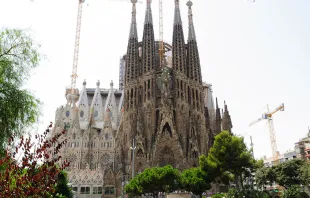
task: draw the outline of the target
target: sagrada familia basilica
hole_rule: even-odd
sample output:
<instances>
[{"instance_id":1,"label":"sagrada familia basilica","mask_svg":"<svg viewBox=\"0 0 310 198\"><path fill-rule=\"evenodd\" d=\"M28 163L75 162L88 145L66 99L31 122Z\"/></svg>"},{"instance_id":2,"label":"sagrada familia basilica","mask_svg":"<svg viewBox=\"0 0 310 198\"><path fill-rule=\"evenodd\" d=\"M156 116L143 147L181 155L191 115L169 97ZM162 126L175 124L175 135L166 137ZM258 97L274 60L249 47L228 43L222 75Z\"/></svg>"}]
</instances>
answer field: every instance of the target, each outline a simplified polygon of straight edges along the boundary
<instances>
[{"instance_id":1,"label":"sagrada familia basilica","mask_svg":"<svg viewBox=\"0 0 310 198\"><path fill-rule=\"evenodd\" d=\"M147 167L162 166L169 164L181 170L187 168L197 166L199 155L206 154L213 142L214 136L222 130L231 131L232 124L227 105L224 103L224 110L220 110L217 100L213 101L211 85L203 82L197 42L194 27L191 1L187 2L188 10L188 34L187 43L185 42L179 4L179 0L175 0L172 46L164 42L166 58L165 64L161 68L159 58L159 42L154 39L154 33L151 6L151 0L147 1L142 42L138 40L136 17L135 0L133 2L132 17L127 52L121 59L120 87L116 89L111 81L109 89L102 89L99 80L94 88L88 88L85 80L76 103L76 108L68 104L57 109L53 133L57 133L64 129L68 130L62 139L67 138L67 144L61 151L62 160L67 159L70 163L68 170L69 182L80 197L100 197L104 193L106 198L120 196L122 192L122 187L132 176L142 171Z\"/></svg>"}]
</instances>

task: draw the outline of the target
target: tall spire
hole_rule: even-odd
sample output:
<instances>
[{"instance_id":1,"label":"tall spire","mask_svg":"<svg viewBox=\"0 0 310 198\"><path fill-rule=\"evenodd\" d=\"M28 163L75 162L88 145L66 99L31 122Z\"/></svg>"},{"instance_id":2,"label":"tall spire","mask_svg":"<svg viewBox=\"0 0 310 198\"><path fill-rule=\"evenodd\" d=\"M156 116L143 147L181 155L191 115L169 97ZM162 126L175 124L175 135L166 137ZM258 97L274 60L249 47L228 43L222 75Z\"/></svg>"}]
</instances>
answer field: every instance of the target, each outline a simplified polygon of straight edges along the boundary
<instances>
[{"instance_id":1,"label":"tall spire","mask_svg":"<svg viewBox=\"0 0 310 198\"><path fill-rule=\"evenodd\" d=\"M173 29L172 56L172 65L174 69L185 74L187 74L186 68L186 55L184 37L182 23L181 17L180 13L179 0L175 0L174 22Z\"/></svg>"},{"instance_id":2,"label":"tall spire","mask_svg":"<svg viewBox=\"0 0 310 198\"><path fill-rule=\"evenodd\" d=\"M193 80L199 82L201 85L202 81L201 70L199 54L194 27L193 20L192 7L193 3L189 0L187 3L188 9L188 18L189 22L188 33L188 52L187 61L188 77Z\"/></svg>"},{"instance_id":3,"label":"tall spire","mask_svg":"<svg viewBox=\"0 0 310 198\"><path fill-rule=\"evenodd\" d=\"M218 101L216 97L216 111L215 126L214 132L215 134L213 135L216 135L220 133L221 131L221 124L222 120L221 117L220 108L218 106Z\"/></svg>"},{"instance_id":4,"label":"tall spire","mask_svg":"<svg viewBox=\"0 0 310 198\"><path fill-rule=\"evenodd\" d=\"M180 13L179 0L175 0L175 5L174 20L174 25L182 25L181 15Z\"/></svg>"},{"instance_id":5,"label":"tall spire","mask_svg":"<svg viewBox=\"0 0 310 198\"><path fill-rule=\"evenodd\" d=\"M132 18L131 22L129 38L128 43L126 58L125 77L125 84L134 79L139 75L139 60L138 41L137 29L136 18L136 4L137 0L131 0L132 4Z\"/></svg>"},{"instance_id":6,"label":"tall spire","mask_svg":"<svg viewBox=\"0 0 310 198\"><path fill-rule=\"evenodd\" d=\"M142 47L142 73L144 74L151 71L155 69L156 61L155 56L156 58L155 49L155 44L154 33L152 15L151 4L152 0L146 0L146 7L145 18L143 34Z\"/></svg>"},{"instance_id":7,"label":"tall spire","mask_svg":"<svg viewBox=\"0 0 310 198\"><path fill-rule=\"evenodd\" d=\"M152 14L151 5L152 0L146 0L147 2L145 18L145 24L153 24Z\"/></svg>"},{"instance_id":8,"label":"tall spire","mask_svg":"<svg viewBox=\"0 0 310 198\"><path fill-rule=\"evenodd\" d=\"M196 40L196 37L194 28L193 19L192 8L191 8L193 4L190 0L187 2L188 10L189 25L189 29L188 33L189 32L188 36L188 40Z\"/></svg>"},{"instance_id":9,"label":"tall spire","mask_svg":"<svg viewBox=\"0 0 310 198\"><path fill-rule=\"evenodd\" d=\"M136 15L136 6L137 0L131 0L132 4L132 18L131 22L130 33L129 38L137 38L137 30Z\"/></svg>"},{"instance_id":10,"label":"tall spire","mask_svg":"<svg viewBox=\"0 0 310 198\"><path fill-rule=\"evenodd\" d=\"M231 130L233 126L232 125L231 119L227 106L226 102L224 100L224 111L222 121L222 129L230 132L231 133L232 133Z\"/></svg>"}]
</instances>

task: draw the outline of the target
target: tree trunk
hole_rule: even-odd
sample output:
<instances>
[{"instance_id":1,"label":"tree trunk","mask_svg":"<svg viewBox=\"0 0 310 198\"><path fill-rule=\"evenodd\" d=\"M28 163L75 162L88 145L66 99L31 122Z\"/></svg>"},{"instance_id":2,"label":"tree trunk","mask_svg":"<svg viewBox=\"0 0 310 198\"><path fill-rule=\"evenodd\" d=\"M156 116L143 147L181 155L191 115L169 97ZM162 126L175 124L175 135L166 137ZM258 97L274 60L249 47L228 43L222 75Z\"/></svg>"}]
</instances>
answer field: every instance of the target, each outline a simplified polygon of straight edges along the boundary
<instances>
[{"instance_id":1,"label":"tree trunk","mask_svg":"<svg viewBox=\"0 0 310 198\"><path fill-rule=\"evenodd\" d=\"M240 190L239 181L238 175L235 175L235 179L233 180L235 180L236 188L238 191Z\"/></svg>"},{"instance_id":2,"label":"tree trunk","mask_svg":"<svg viewBox=\"0 0 310 198\"><path fill-rule=\"evenodd\" d=\"M241 190L244 190L243 181L242 175L241 173L240 178Z\"/></svg>"}]
</instances>

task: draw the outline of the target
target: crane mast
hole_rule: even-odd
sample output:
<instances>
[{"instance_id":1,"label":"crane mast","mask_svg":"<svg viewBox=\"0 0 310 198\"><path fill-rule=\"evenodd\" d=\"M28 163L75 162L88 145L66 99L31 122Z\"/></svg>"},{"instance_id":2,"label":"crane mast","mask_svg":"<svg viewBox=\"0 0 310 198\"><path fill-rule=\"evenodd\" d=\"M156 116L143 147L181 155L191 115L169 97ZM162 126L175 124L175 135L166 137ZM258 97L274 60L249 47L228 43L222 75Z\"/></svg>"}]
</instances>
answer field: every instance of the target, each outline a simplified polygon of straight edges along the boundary
<instances>
[{"instance_id":1,"label":"crane mast","mask_svg":"<svg viewBox=\"0 0 310 198\"><path fill-rule=\"evenodd\" d=\"M163 33L163 7L162 0L159 0L159 53L160 63L160 67L161 69L164 65L164 50Z\"/></svg>"},{"instance_id":2,"label":"crane mast","mask_svg":"<svg viewBox=\"0 0 310 198\"><path fill-rule=\"evenodd\" d=\"M274 125L273 121L272 116L268 116L267 119L269 129L270 143L271 141L272 155L273 156L275 163L278 159L278 151L277 147L276 138L275 132ZM267 110L268 114L270 113L268 104L267 106ZM270 115L272 115L271 113Z\"/></svg>"},{"instance_id":3,"label":"crane mast","mask_svg":"<svg viewBox=\"0 0 310 198\"><path fill-rule=\"evenodd\" d=\"M279 111L284 111L284 103L282 103L282 104L272 111L270 112L268 104L267 107L267 112L262 115L261 117L256 120L255 120L248 125L251 126L261 121L262 120L267 120L269 131L270 140L272 152L272 155L275 163L277 163L278 159L278 151L277 147L275 131L274 127L273 118L272 118L275 113Z\"/></svg>"},{"instance_id":4,"label":"crane mast","mask_svg":"<svg viewBox=\"0 0 310 198\"><path fill-rule=\"evenodd\" d=\"M78 0L78 12L77 17L76 32L75 39L74 54L72 70L71 79L71 85L69 91L67 88L66 94L67 100L69 105L75 106L75 104L78 99L78 89L76 89L77 71L78 62L79 54L80 34L81 28L82 14L83 2L84 4L85 0Z\"/></svg>"}]
</instances>

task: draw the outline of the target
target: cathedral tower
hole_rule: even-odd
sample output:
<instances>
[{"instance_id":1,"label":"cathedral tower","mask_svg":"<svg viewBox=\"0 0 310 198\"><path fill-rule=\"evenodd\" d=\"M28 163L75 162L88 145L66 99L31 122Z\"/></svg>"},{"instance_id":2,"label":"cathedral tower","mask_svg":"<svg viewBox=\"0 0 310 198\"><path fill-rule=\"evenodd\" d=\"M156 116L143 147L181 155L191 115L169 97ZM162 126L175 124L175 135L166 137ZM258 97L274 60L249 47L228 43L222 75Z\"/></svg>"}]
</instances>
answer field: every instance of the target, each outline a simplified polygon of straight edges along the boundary
<instances>
[{"instance_id":1,"label":"cathedral tower","mask_svg":"<svg viewBox=\"0 0 310 198\"><path fill-rule=\"evenodd\" d=\"M172 60L172 65L159 68L159 55L156 49L156 42L154 38L154 34L151 4L151 0L147 0L144 24L143 37L142 42L138 42L135 6L136 1L132 0L133 7L129 41L126 57L125 94L124 101L125 109L118 132L116 136L116 158L118 167L128 174L132 168L132 162L134 159L136 172L152 166L163 166L169 164L182 169L198 165L198 159L199 155L207 153L209 134L211 131L212 122L206 114L205 110L209 112L204 105L204 88L202 82L199 55L194 27L192 11L192 1L187 2L188 10L189 24L188 45L185 44L180 9L179 0L175 0L174 20L173 27ZM133 151L129 148L133 146L137 149Z\"/></svg>"}]
</instances>

